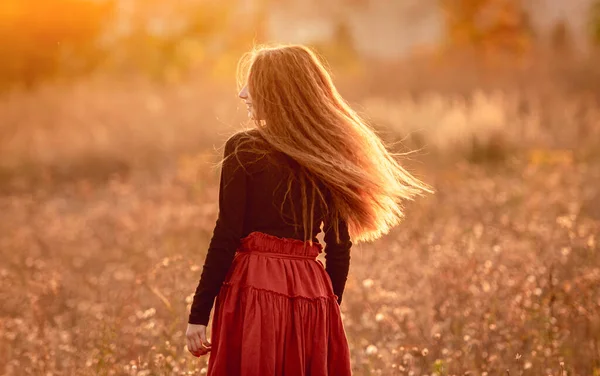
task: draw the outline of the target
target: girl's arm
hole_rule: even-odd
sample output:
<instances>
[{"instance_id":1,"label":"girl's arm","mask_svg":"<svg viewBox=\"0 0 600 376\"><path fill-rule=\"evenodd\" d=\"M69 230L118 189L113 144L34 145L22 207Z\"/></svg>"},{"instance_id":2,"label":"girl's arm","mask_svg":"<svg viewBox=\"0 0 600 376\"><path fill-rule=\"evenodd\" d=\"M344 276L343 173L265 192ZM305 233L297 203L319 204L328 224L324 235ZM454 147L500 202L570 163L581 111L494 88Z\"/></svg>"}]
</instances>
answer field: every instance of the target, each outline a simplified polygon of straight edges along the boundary
<instances>
[{"instance_id":1,"label":"girl's arm","mask_svg":"<svg viewBox=\"0 0 600 376\"><path fill-rule=\"evenodd\" d=\"M246 201L246 191L247 175L244 167L233 153L242 133L237 133L228 139L225 145L224 155L226 159L222 166L219 193L219 214L208 249L200 280L195 292L188 323L193 324L207 325L214 301L228 272L241 239L243 230Z\"/></svg>"},{"instance_id":2,"label":"girl's arm","mask_svg":"<svg viewBox=\"0 0 600 376\"><path fill-rule=\"evenodd\" d=\"M326 245L324 250L326 262L326 270L331 280L334 293L338 298L338 303L341 304L343 291L344 291L349 270L350 260L350 252L352 245L348 230L347 223L343 220L339 220L338 224L339 232L339 241L336 239L333 224L328 221L324 222L324 241Z\"/></svg>"}]
</instances>

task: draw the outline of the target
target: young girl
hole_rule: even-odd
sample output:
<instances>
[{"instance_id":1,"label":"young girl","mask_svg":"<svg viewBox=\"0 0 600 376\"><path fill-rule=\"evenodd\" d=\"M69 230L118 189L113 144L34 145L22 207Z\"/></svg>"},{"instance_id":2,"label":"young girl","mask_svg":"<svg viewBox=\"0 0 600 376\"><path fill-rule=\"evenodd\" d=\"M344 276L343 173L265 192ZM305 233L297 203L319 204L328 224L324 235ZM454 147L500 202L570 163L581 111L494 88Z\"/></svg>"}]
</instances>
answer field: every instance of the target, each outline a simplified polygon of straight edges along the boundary
<instances>
[{"instance_id":1,"label":"young girl","mask_svg":"<svg viewBox=\"0 0 600 376\"><path fill-rule=\"evenodd\" d=\"M386 149L378 137L341 98L323 65L311 50L303 46L258 47L240 61L241 91L239 95L246 105L254 125L252 129L234 134L226 141L222 165L219 198L219 214L191 309L186 336L188 350L197 357L209 353L208 375L281 375L342 376L351 374L350 353L340 313L340 306L349 268L352 243L377 239L399 223L403 215L401 203L430 189L404 170ZM216 301L211 331L211 343L207 340L206 329L216 296ZM325 249L316 238L322 225L324 234ZM325 254L326 266L316 258L323 250Z\"/></svg>"}]
</instances>

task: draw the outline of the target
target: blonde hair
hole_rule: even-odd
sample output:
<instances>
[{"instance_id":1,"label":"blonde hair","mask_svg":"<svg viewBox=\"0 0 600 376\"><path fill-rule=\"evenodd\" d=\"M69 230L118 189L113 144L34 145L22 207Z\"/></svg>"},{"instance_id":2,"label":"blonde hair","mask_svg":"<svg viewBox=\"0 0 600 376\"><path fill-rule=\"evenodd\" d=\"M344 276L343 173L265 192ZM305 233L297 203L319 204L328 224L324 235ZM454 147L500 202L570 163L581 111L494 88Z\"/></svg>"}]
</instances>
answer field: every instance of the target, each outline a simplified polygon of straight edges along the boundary
<instances>
[{"instance_id":1,"label":"blonde hair","mask_svg":"<svg viewBox=\"0 0 600 376\"><path fill-rule=\"evenodd\" d=\"M414 177L401 166L374 131L350 107L337 91L326 68L314 52L303 45L258 46L241 58L238 67L238 82L240 86L247 85L258 118L254 120L258 135L274 149L290 157L299 167L296 176L290 176L287 187L289 193L293 183L299 184L302 200L302 217L305 239L309 240L313 231L314 206L316 201L324 209L334 227L336 238L339 233L337 225L340 219L346 221L351 239L355 242L374 240L389 232L391 228L400 223L403 217L402 203L426 192L433 192L428 186Z\"/></svg>"}]
</instances>

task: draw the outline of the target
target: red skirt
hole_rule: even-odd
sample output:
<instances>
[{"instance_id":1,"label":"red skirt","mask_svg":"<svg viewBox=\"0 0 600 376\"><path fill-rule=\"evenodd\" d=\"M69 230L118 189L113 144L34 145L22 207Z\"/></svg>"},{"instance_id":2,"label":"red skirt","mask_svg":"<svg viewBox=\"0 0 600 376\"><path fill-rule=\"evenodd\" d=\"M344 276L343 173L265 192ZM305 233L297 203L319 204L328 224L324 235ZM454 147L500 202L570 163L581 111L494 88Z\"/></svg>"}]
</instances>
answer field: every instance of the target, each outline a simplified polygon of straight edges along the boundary
<instances>
[{"instance_id":1,"label":"red skirt","mask_svg":"<svg viewBox=\"0 0 600 376\"><path fill-rule=\"evenodd\" d=\"M211 330L212 350L209 357L207 374L213 376L294 376L351 375L350 355L348 343L341 318L340 309L329 278L321 262L315 259L322 250L322 244L307 245L304 250L302 240L278 237L260 232L252 232L241 241L232 265L217 297Z\"/></svg>"}]
</instances>

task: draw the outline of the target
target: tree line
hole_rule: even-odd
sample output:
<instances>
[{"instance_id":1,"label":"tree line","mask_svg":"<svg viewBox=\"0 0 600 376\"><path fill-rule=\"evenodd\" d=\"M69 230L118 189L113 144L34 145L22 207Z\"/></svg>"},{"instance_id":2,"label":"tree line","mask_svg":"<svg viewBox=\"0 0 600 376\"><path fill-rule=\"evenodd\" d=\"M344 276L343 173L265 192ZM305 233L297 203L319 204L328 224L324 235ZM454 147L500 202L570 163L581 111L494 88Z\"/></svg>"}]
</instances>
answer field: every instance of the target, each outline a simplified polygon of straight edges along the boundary
<instances>
[{"instance_id":1,"label":"tree line","mask_svg":"<svg viewBox=\"0 0 600 376\"><path fill-rule=\"evenodd\" d=\"M193 66L230 69L238 54L251 44L265 37L261 28L269 8L269 0L258 1L250 18L237 21L234 10L241 5L235 0L178 1L172 2L129 0L60 0L46 1L24 0L3 0L0 9L0 88L16 86L32 87L47 80L77 77L98 71L109 72L140 72L160 80L179 77ZM470 49L492 57L496 54L526 55L536 41L535 33L522 0L436 0L445 17L445 46L455 50ZM589 34L591 43L600 46L600 0L592 5L589 14ZM337 46L343 50L341 56L349 58L352 42L347 33L339 32L339 40L331 41L330 51ZM553 42L558 47L568 45L568 25L559 22L553 32Z\"/></svg>"}]
</instances>

